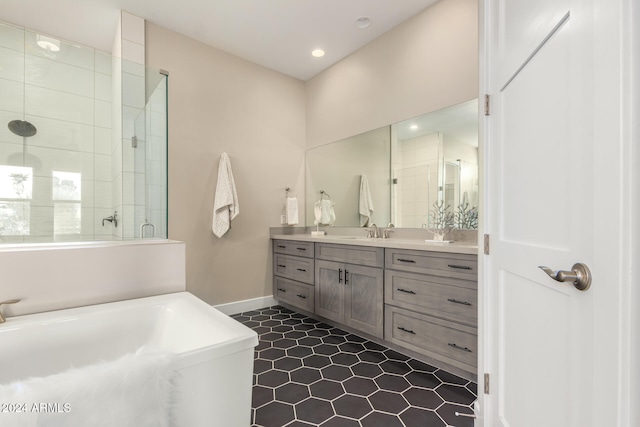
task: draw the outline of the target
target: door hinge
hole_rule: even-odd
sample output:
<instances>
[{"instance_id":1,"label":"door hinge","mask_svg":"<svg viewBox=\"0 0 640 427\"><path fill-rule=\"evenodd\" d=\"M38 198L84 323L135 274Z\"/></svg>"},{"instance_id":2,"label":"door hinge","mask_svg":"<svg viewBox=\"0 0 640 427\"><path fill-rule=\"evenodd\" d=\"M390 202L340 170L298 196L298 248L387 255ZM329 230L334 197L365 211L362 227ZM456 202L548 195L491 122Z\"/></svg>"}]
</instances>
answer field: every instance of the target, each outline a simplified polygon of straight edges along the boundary
<instances>
[{"instance_id":1,"label":"door hinge","mask_svg":"<svg viewBox=\"0 0 640 427\"><path fill-rule=\"evenodd\" d=\"M484 234L484 253L485 255L489 255L490 253L490 235L488 234Z\"/></svg>"},{"instance_id":2,"label":"door hinge","mask_svg":"<svg viewBox=\"0 0 640 427\"><path fill-rule=\"evenodd\" d=\"M490 96L489 94L485 94L484 97L484 114L485 116L489 116L490 114Z\"/></svg>"},{"instance_id":3,"label":"door hinge","mask_svg":"<svg viewBox=\"0 0 640 427\"><path fill-rule=\"evenodd\" d=\"M485 373L484 376L484 394L489 394L490 390L490 377L489 373Z\"/></svg>"}]
</instances>

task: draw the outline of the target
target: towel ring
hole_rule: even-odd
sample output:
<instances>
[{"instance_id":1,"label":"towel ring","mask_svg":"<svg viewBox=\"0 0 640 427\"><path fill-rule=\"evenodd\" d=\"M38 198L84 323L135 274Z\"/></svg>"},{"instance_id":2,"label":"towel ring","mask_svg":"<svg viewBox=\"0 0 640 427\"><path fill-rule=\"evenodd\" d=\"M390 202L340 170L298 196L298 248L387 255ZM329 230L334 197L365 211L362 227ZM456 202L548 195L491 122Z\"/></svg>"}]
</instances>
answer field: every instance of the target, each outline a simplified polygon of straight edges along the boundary
<instances>
[{"instance_id":1,"label":"towel ring","mask_svg":"<svg viewBox=\"0 0 640 427\"><path fill-rule=\"evenodd\" d=\"M325 195L326 195L328 200L330 200L330 195L323 190L320 191L321 195L320 199L322 200L324 196Z\"/></svg>"}]
</instances>

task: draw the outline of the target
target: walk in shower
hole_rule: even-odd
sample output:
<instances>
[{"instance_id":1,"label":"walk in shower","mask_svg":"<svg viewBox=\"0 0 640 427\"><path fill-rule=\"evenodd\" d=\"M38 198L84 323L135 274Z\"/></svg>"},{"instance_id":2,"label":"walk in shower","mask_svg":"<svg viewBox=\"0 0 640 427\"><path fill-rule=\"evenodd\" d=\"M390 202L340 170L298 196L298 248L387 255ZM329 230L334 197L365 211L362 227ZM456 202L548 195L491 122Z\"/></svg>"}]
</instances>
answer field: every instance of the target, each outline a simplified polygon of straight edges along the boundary
<instances>
[{"instance_id":1,"label":"walk in shower","mask_svg":"<svg viewBox=\"0 0 640 427\"><path fill-rule=\"evenodd\" d=\"M95 49L68 42L0 21L0 151L0 243L23 243L160 238L167 238L167 75L139 64L127 62Z\"/></svg>"}]
</instances>

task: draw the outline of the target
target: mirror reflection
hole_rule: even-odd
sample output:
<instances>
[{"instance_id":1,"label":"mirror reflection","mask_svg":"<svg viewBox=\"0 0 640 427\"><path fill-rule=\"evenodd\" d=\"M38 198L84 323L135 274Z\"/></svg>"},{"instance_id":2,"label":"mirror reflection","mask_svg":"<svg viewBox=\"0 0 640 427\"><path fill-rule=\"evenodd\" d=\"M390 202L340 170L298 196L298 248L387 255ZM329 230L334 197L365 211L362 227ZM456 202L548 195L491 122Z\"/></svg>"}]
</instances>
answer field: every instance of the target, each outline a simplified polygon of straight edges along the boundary
<instances>
[{"instance_id":1,"label":"mirror reflection","mask_svg":"<svg viewBox=\"0 0 640 427\"><path fill-rule=\"evenodd\" d=\"M431 227L430 212L437 206L449 213L455 228L470 229L477 228L478 184L478 100L474 99L462 103L309 150L306 154L306 225L311 226L318 222L317 207L321 200L331 200L332 213L331 222L325 224L320 217L320 224L337 226L362 227L375 223L382 226L392 223L399 227Z\"/></svg>"}]
</instances>

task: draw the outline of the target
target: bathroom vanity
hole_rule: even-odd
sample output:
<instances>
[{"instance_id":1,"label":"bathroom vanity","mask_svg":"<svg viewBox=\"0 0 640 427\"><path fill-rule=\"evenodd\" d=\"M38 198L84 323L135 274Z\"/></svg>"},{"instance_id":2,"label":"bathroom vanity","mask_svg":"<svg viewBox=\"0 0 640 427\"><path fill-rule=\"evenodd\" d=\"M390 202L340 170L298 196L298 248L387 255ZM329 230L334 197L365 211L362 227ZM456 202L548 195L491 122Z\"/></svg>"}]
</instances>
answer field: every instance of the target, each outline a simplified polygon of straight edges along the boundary
<instances>
[{"instance_id":1,"label":"bathroom vanity","mask_svg":"<svg viewBox=\"0 0 640 427\"><path fill-rule=\"evenodd\" d=\"M378 239L347 236L313 236L295 235L272 235L274 296L280 302L380 342L441 366L453 367L471 377L475 376L477 365L477 249L475 245L462 243L434 244L412 239Z\"/></svg>"}]
</instances>

